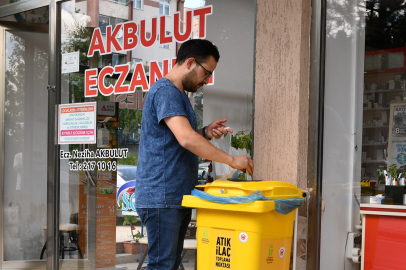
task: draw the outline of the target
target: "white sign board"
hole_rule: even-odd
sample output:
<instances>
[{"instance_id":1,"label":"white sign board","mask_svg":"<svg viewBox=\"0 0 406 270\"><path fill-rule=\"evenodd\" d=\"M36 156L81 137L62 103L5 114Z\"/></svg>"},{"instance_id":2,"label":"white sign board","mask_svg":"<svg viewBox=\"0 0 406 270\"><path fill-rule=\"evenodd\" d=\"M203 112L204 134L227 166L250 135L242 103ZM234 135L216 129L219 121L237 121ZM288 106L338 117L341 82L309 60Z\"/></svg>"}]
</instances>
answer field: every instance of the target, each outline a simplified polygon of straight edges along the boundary
<instances>
[{"instance_id":1,"label":"white sign board","mask_svg":"<svg viewBox=\"0 0 406 270\"><path fill-rule=\"evenodd\" d=\"M96 131L97 123L96 119L97 107L96 102L89 102L87 103L81 103L63 104L59 105L58 110L58 144L96 144Z\"/></svg>"},{"instance_id":2,"label":"white sign board","mask_svg":"<svg viewBox=\"0 0 406 270\"><path fill-rule=\"evenodd\" d=\"M79 63L80 58L79 51L75 52L63 54L62 55L62 73L68 73L79 72Z\"/></svg>"},{"instance_id":3,"label":"white sign board","mask_svg":"<svg viewBox=\"0 0 406 270\"><path fill-rule=\"evenodd\" d=\"M390 146L391 147L390 152L390 158L389 160L390 164L396 164L398 168L406 165L406 138L392 138Z\"/></svg>"},{"instance_id":4,"label":"white sign board","mask_svg":"<svg viewBox=\"0 0 406 270\"><path fill-rule=\"evenodd\" d=\"M396 164L398 168L406 166L406 103L392 103L390 106L390 121L389 125L390 127L389 131L388 146L388 159L389 165Z\"/></svg>"}]
</instances>

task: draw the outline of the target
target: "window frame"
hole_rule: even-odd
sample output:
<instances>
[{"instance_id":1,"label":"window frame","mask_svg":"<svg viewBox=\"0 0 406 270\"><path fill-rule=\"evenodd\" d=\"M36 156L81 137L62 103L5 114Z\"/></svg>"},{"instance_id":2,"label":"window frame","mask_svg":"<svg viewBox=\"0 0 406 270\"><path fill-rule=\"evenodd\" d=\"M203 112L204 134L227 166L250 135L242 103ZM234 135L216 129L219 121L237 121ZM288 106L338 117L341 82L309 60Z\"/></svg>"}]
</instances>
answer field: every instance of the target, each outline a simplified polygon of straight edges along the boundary
<instances>
[{"instance_id":1,"label":"window frame","mask_svg":"<svg viewBox=\"0 0 406 270\"><path fill-rule=\"evenodd\" d=\"M159 44L159 47L162 48L166 49L170 49L169 43L165 43L167 44ZM166 35L169 36L171 35L171 32L170 31L166 31Z\"/></svg>"},{"instance_id":2,"label":"window frame","mask_svg":"<svg viewBox=\"0 0 406 270\"><path fill-rule=\"evenodd\" d=\"M170 15L170 0L163 0L159 0L159 15L171 16ZM168 14L165 13L165 6L169 7L168 8ZM161 11L161 4L162 6L162 14ZM165 2L167 1L167 3Z\"/></svg>"},{"instance_id":3,"label":"window frame","mask_svg":"<svg viewBox=\"0 0 406 270\"><path fill-rule=\"evenodd\" d=\"M131 72L134 72L135 68L135 65L140 62L141 63L143 63L142 59L138 58L131 58Z\"/></svg>"},{"instance_id":4,"label":"window frame","mask_svg":"<svg viewBox=\"0 0 406 270\"><path fill-rule=\"evenodd\" d=\"M106 27L109 25L111 25L111 17L109 16L99 14L99 28L102 35L106 35ZM100 24L101 18L101 17L106 18L107 18L108 22L108 24L104 26L104 32Z\"/></svg>"},{"instance_id":5,"label":"window frame","mask_svg":"<svg viewBox=\"0 0 406 270\"><path fill-rule=\"evenodd\" d=\"M143 8L143 0L137 0L133 0L133 8L140 10L144 9ZM140 7L137 7L137 2L139 1L140 5Z\"/></svg>"}]
</instances>

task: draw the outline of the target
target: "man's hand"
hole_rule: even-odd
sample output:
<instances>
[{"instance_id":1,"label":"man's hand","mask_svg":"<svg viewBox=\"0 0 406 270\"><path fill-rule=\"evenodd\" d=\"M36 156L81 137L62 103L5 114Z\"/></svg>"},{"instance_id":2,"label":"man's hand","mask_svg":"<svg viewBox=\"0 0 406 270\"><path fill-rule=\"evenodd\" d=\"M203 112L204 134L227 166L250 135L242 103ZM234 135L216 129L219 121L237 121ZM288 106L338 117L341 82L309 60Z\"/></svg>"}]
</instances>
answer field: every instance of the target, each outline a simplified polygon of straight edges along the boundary
<instances>
[{"instance_id":1,"label":"man's hand","mask_svg":"<svg viewBox=\"0 0 406 270\"><path fill-rule=\"evenodd\" d=\"M231 156L220 149L215 147L195 131L191 127L188 119L184 116L174 116L165 118L164 120L166 124L172 132L181 146L195 154L203 158L227 164L235 169L239 169L252 175L254 168L254 164L250 157L242 156ZM224 119L213 122L210 126L218 127L222 130L221 134L226 134L233 131L228 129L224 130L226 128L221 124L227 121Z\"/></svg>"},{"instance_id":2,"label":"man's hand","mask_svg":"<svg viewBox=\"0 0 406 270\"><path fill-rule=\"evenodd\" d=\"M208 125L206 129L206 135L208 139L214 138L218 139L222 136L229 133L232 133L233 131L232 129L223 125L227 120L228 119L219 119L221 120L217 120Z\"/></svg>"},{"instance_id":3,"label":"man's hand","mask_svg":"<svg viewBox=\"0 0 406 270\"><path fill-rule=\"evenodd\" d=\"M239 169L243 171L244 172L248 172L249 175L252 175L254 170L254 164L250 157L249 157L241 155L239 156L233 156L233 159L231 164L228 164L235 169Z\"/></svg>"}]
</instances>

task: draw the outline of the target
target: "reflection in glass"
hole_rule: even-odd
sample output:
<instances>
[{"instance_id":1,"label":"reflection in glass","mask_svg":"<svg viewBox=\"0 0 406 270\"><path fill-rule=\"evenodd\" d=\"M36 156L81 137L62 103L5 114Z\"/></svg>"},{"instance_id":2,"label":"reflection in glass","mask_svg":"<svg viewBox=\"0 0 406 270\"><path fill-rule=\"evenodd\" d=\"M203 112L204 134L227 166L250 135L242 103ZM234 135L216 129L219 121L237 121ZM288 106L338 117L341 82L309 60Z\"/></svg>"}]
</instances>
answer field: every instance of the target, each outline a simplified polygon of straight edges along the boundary
<instances>
[{"instance_id":1,"label":"reflection in glass","mask_svg":"<svg viewBox=\"0 0 406 270\"><path fill-rule=\"evenodd\" d=\"M60 224L76 225L77 241L83 256L83 261L78 251L65 252L63 268L70 262L70 269L78 268L83 264L88 264L93 267L104 268L124 265L128 261L132 262L127 269L136 269L137 265L130 254L125 254L125 246L137 237L137 232L142 230L135 213L131 207L132 202L131 197L135 187L135 173L137 169L138 155L142 116L144 102L148 92L144 92L138 86L133 93L121 93L116 95L104 96L100 94L96 97L86 98L84 94L85 82L84 70L98 68L98 72L106 66L115 66L119 64L129 64L133 73L137 64L150 77L150 60L156 60L162 71L170 69L169 62L163 60L176 58L176 50L179 46L174 40L169 44L165 44L166 49L159 48L158 42L149 47L138 46L129 52L117 51L102 55L97 52L93 57L87 57L91 38L95 27L100 27L102 31L109 25L113 26L125 21L133 21L139 25L141 20L163 14L171 16L177 11L176 1L161 0L160 5L148 6L143 10L135 8L133 12L133 18L127 18L128 11L123 18L118 12L92 14L87 1L67 1L62 3L61 42L61 54L80 51L80 72L61 74L61 104L97 101L100 108L104 106L116 106L113 118L107 120L102 110L98 112L97 129L108 137L103 145L91 144L78 145L80 144L60 145L61 150L68 152L88 150L93 151L104 149L128 149L127 158L83 159L73 157L60 160L60 206ZM69 162L83 162L85 161L108 162L117 161L117 169L103 170L97 167L92 171L74 171L69 169ZM189 98L194 106L199 128L203 126L203 92L189 93ZM103 83L107 86L118 83L118 73L112 76L106 76ZM185 7L194 8L204 5L204 1L187 1ZM117 5L117 10L124 10L122 5L114 1L100 1L100 5ZM75 241L65 234L64 238L66 245L75 246ZM194 21L192 37L198 37L198 25ZM244 114L250 99L244 93ZM128 85L133 75L131 72L122 83ZM123 39L121 35L117 34L117 42L122 45ZM243 91L251 91L252 83L247 83L248 87ZM147 35L151 36L151 29L147 29ZM102 34L103 41L107 38ZM135 4L142 2L134 0ZM241 7L241 12L247 11ZM253 58L250 53L248 59Z\"/></svg>"},{"instance_id":2,"label":"reflection in glass","mask_svg":"<svg viewBox=\"0 0 406 270\"><path fill-rule=\"evenodd\" d=\"M22 2L26 2L30 0L0 0L0 7L3 6L7 5L11 3Z\"/></svg>"},{"instance_id":3,"label":"reflection in glass","mask_svg":"<svg viewBox=\"0 0 406 270\"><path fill-rule=\"evenodd\" d=\"M110 24L109 19L109 17L103 16L99 16L99 26L102 34L106 34L106 27Z\"/></svg>"},{"instance_id":4,"label":"reflection in glass","mask_svg":"<svg viewBox=\"0 0 406 270\"><path fill-rule=\"evenodd\" d=\"M48 77L48 34L17 31L6 31L5 38L5 43L7 57L1 60L5 62L5 102L4 106L5 120L5 133L4 193L3 240L4 260L38 260L44 244L46 217L47 145L47 92L46 88Z\"/></svg>"},{"instance_id":5,"label":"reflection in glass","mask_svg":"<svg viewBox=\"0 0 406 270\"><path fill-rule=\"evenodd\" d=\"M69 162L75 162L80 160L75 157L68 159L61 159L60 164L60 228L59 232L64 246L61 256L62 259L89 259L88 238L88 197L89 189L84 172L82 171L69 170ZM81 51L79 63L80 67L88 67L90 63L85 54L88 48L88 42L85 41L91 36L93 29L86 27L91 21L90 17L86 15L85 11L87 7L86 0L76 4L75 1L63 2L61 15L62 19L61 30L61 53L68 53L76 51ZM83 73L70 73L61 75L61 104L84 102L84 78ZM79 145L61 145L60 149L67 152L75 150L83 150L83 146ZM100 16L99 25L103 30L108 23L108 17L105 23L104 17ZM64 230L64 228L69 228L69 230Z\"/></svg>"},{"instance_id":6,"label":"reflection in glass","mask_svg":"<svg viewBox=\"0 0 406 270\"><path fill-rule=\"evenodd\" d=\"M49 22L49 8L48 6L44 6L31 10L29 10L14 14L9 16L3 17L0 20L3 21L21 22L25 23L38 24L48 24ZM13 1L16 2L23 2L21 1Z\"/></svg>"}]
</instances>

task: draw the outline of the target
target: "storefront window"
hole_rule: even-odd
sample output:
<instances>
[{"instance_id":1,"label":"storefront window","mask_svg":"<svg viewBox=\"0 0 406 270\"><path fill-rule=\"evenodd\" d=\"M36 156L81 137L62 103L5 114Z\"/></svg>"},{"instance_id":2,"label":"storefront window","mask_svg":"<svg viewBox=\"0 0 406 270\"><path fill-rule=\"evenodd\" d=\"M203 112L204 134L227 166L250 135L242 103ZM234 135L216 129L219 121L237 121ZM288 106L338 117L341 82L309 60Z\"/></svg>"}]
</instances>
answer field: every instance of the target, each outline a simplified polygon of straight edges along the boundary
<instances>
[{"instance_id":1,"label":"storefront window","mask_svg":"<svg viewBox=\"0 0 406 270\"><path fill-rule=\"evenodd\" d=\"M392 178L398 178L399 173L403 173L406 162L405 156L406 134L406 109L405 105L406 97L405 90L406 68L405 63L406 41L403 34L403 30L406 25L405 14L405 8L400 5L386 1L368 1L366 5L365 28L365 53L363 107L363 133L362 164L361 173L364 186L375 186L377 193L385 194L385 170L391 174ZM403 197L400 203L395 199L394 204L403 204Z\"/></svg>"},{"instance_id":2,"label":"storefront window","mask_svg":"<svg viewBox=\"0 0 406 270\"><path fill-rule=\"evenodd\" d=\"M362 258L365 269L372 267L381 267L379 260L374 261L382 251L378 245L373 244L383 240L386 244L391 241L379 227L384 225L378 214L374 217L374 225L365 220L365 208L376 209L384 207L386 212L406 203L403 196L404 183L400 174L404 172L406 151L405 90L406 67L405 63L406 42L403 31L406 25L404 4L397 1L370 0L366 1L349 1L343 2L329 1L327 6L326 73L324 113L323 177L322 194L324 210L321 220L321 245L320 264L322 269L335 265L339 269L355 269L359 256L342 260L345 255L335 256L340 253L331 243L341 246L345 246L349 233L361 234L357 229L361 222L364 227L362 234L364 247L356 246L363 250ZM371 235L369 226L379 226ZM401 232L395 229L390 233L399 236ZM385 266L394 269L387 260Z\"/></svg>"},{"instance_id":3,"label":"storefront window","mask_svg":"<svg viewBox=\"0 0 406 270\"><path fill-rule=\"evenodd\" d=\"M355 177L361 181L361 186L375 187L376 191L382 194L385 183L385 171L398 175L403 172L403 168L406 163L404 156L403 139L405 135L403 106L406 100L405 91L406 68L405 63L405 39L402 33L406 22L405 17L405 8L401 5L392 1L381 1L368 1L360 5L331 5L327 10L329 17L327 23L327 49L328 55L326 64L327 80L327 102L335 95L341 95L333 104L327 103L327 116L331 108L335 116L335 121L326 121L326 132L334 130L333 126L339 125L341 131L331 134L331 138L346 131L346 137L357 152L354 161L360 167L356 171ZM353 55L347 54L349 58L344 60L343 48L351 48ZM328 156L339 155L339 151L326 153ZM353 7L353 13L347 12L344 7ZM353 118L353 127L347 125ZM348 66L348 70L343 69ZM351 136L355 139L350 140Z\"/></svg>"},{"instance_id":4,"label":"storefront window","mask_svg":"<svg viewBox=\"0 0 406 270\"><path fill-rule=\"evenodd\" d=\"M86 1L76 2L70 1L62 4L62 55L79 51L79 71L62 74L62 105L97 102L97 144L61 144L61 151L72 154L71 158L61 159L61 224L77 224L78 243L82 256L76 250L66 255L65 259L87 259L92 252L96 252L96 266L100 268L123 264L125 256L117 256L110 250L115 250L119 253L129 252L126 246L142 230L132 205L135 185L143 106L148 90L143 84L136 87L134 92L120 94L116 93L102 94L102 87L116 86L129 87L134 79L147 79L146 84L150 86L150 80L156 80L169 71L176 56L177 41L173 40L161 45L157 37L155 44L138 46L129 53L118 48L126 42L126 36L117 34L115 47L107 52L91 51L92 43L97 34L94 26L100 27L102 42L107 45L107 26L111 25L112 31L124 21L132 21L140 25L143 19L146 23L145 36L149 39L154 39L154 35L160 35L159 30L152 29L150 18L160 14L171 15L167 21L165 35L171 37L173 33L173 13L178 11L175 1L160 1L160 6L149 6L142 10L134 9L134 18L124 17L118 19L116 14L98 14L96 18L86 12ZM238 48L231 43L240 41L239 36L215 30L226 14L228 19L237 21L238 15L230 11L220 14L220 10L225 7L216 3L193 3L186 0L183 11L186 19L187 11L213 4L215 14L216 4L219 11L218 15L207 17L207 38L219 46L221 57L214 81L203 89L214 94L210 99L210 93L206 100L224 101L223 108L227 108L226 101L237 100L243 107L234 117L230 117L230 125L237 131L250 131L250 116L253 79L252 73L253 67L252 53L243 55ZM190 101L194 107L199 129L204 125L203 90L188 94ZM74 153L95 152L108 149L126 150L125 156L102 158L86 158L72 157ZM100 72L109 66L116 71L104 77L104 82L98 82L97 96L89 96L86 91L89 80L98 80ZM250 38L244 37L244 41L253 52L254 2L248 5L252 13L249 22L245 22L244 32L250 33ZM191 25L181 25L182 32L190 27L190 37L204 37L204 33L199 33L199 22L190 20ZM244 82L233 86L228 83L226 90L222 89L227 81L238 80L241 74L245 74ZM95 164L94 169L78 169L75 164ZM213 112L208 115L211 121L222 118ZM230 69L230 60L244 65ZM203 179L207 179L208 167L202 167L205 173L201 172ZM126 67L130 69L122 74L117 69ZM96 244L94 251L90 246L93 240ZM243 5L240 12L245 12L247 8ZM140 35L144 30L137 29L136 33ZM87 72L96 72L90 78ZM228 51L224 47L227 43L230 47ZM95 232L93 239L90 232ZM160 47L169 49L163 51ZM211 106L218 106L213 102Z\"/></svg>"},{"instance_id":5,"label":"storefront window","mask_svg":"<svg viewBox=\"0 0 406 270\"><path fill-rule=\"evenodd\" d=\"M183 41L193 38L209 39L218 47L221 55L219 63L209 83L194 93L186 93L194 110L199 129L217 119L227 119L227 123L234 131L250 134L251 128L254 60L255 1L231 0L221 2L185 0L183 7L175 1L134 1L134 8L130 13L128 1L100 1L98 10L94 8L94 1L72 1L58 2L61 16L58 54L61 58L60 83L54 90L61 94L57 110L57 140L59 148L59 234L60 269L83 269L111 268L117 265L135 270L137 265L130 249L143 231L134 206L134 194L144 102L153 83L167 74L175 63L177 52ZM4 261L47 260L47 210L47 167L48 95L48 71L49 42L47 21L42 18L24 22L39 24L26 31L6 30L4 39L7 57L3 59L5 66L4 105L5 119L4 130L5 138L3 242ZM208 180L209 161L200 159L199 174L195 176L204 182ZM23 27L23 13L0 19ZM27 14L41 13L44 18L50 17L48 7L43 7ZM166 19L165 24L152 22L160 14Z\"/></svg>"}]
</instances>

